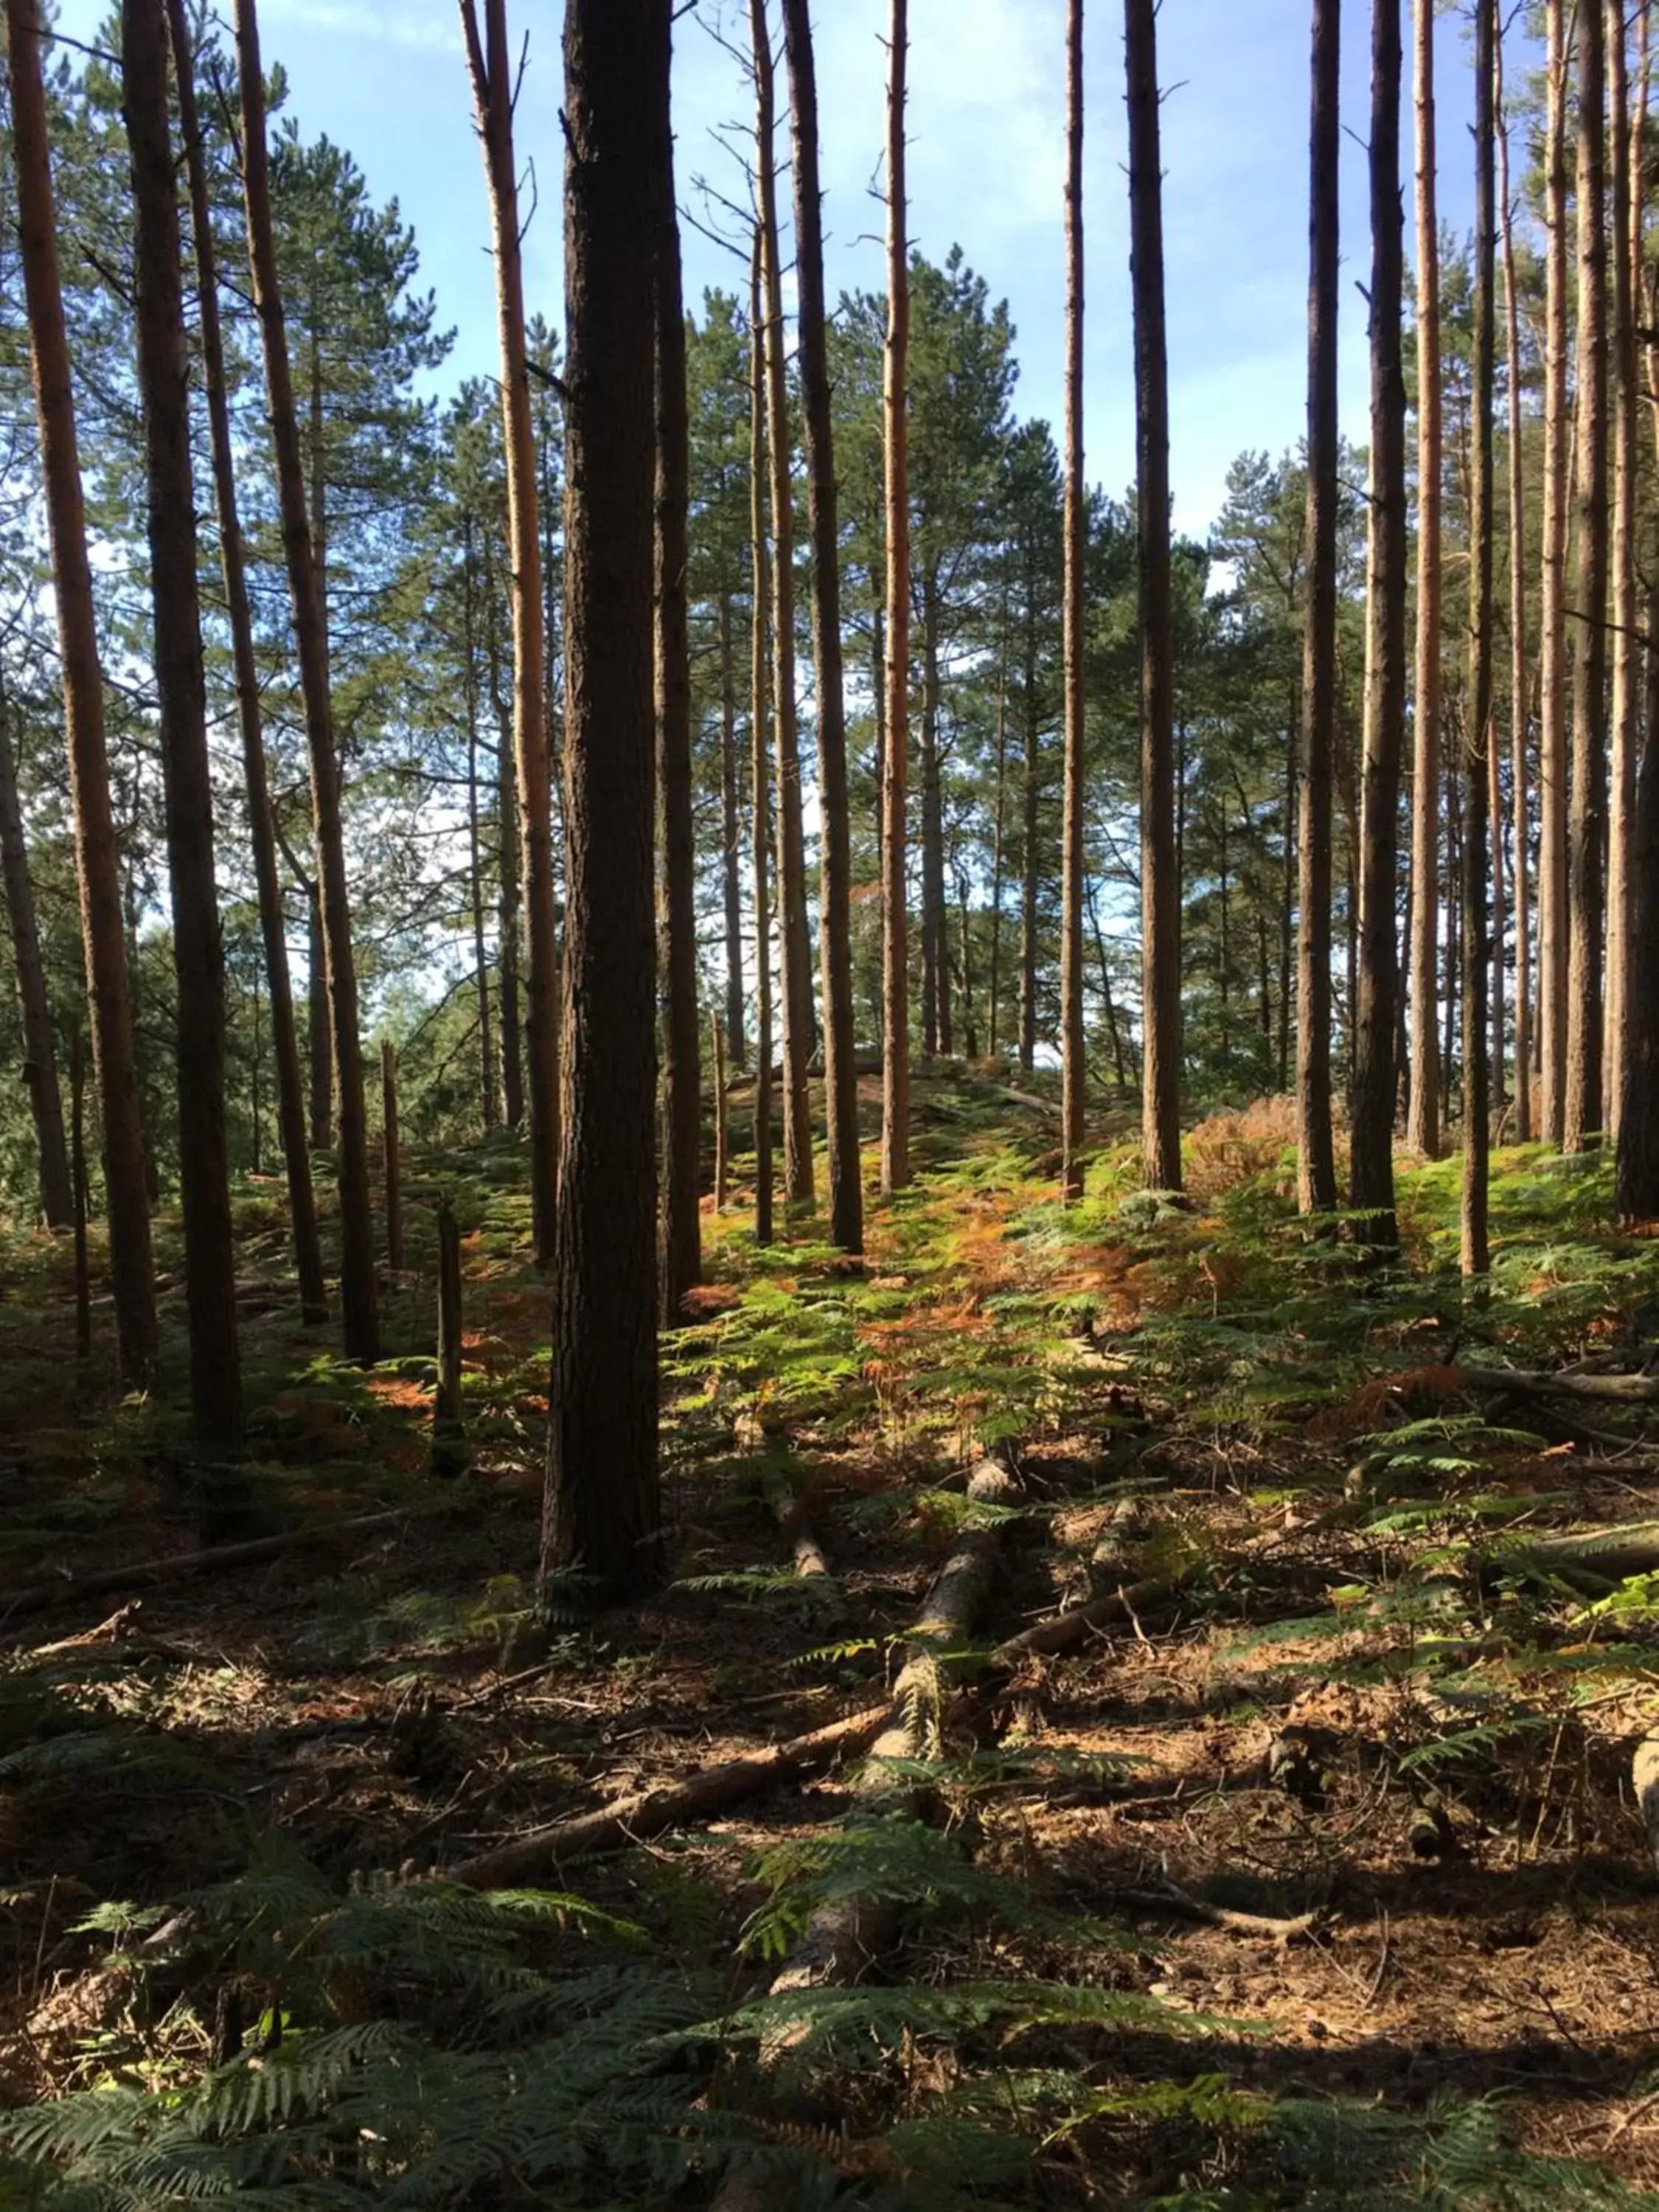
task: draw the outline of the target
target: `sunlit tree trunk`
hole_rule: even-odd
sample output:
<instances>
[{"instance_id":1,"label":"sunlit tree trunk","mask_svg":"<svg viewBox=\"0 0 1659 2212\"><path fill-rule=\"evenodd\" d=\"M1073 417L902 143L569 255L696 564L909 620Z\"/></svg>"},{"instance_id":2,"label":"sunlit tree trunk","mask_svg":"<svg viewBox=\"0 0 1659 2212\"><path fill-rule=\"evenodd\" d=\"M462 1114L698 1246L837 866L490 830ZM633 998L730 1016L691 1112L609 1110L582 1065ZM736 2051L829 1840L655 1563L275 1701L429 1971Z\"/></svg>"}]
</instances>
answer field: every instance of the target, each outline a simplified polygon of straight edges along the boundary
<instances>
[{"instance_id":1,"label":"sunlit tree trunk","mask_svg":"<svg viewBox=\"0 0 1659 2212\"><path fill-rule=\"evenodd\" d=\"M319 585L313 553L270 214L263 77L254 0L236 0L235 22L242 121L244 193L254 300L261 326L280 507L310 757L313 822L338 1105L338 1183L342 1232L342 1300L345 1349L350 1358L369 1364L379 1356L379 1332L356 969L351 939L349 891L340 815L339 788Z\"/></svg>"},{"instance_id":2,"label":"sunlit tree trunk","mask_svg":"<svg viewBox=\"0 0 1659 2212\"><path fill-rule=\"evenodd\" d=\"M1373 0L1372 93L1370 149L1372 261L1370 301L1371 410L1370 505L1368 549L1364 734L1359 872L1358 960L1353 1065L1351 1195L1361 1241L1389 1249L1396 1243L1393 1171L1398 969L1395 905L1401 757L1405 713L1405 624L1407 552L1404 441L1405 392L1401 353L1403 228L1399 169L1399 119L1401 63L1399 0Z\"/></svg>"},{"instance_id":3,"label":"sunlit tree trunk","mask_svg":"<svg viewBox=\"0 0 1659 2212\"><path fill-rule=\"evenodd\" d=\"M658 149L667 98L669 0L567 0L564 46L567 491L564 571L566 908L559 1194L551 1273L553 1368L542 1573L575 1565L623 1597L651 1587L662 1572L662 1517L658 1455L658 1308L653 849L654 313L652 285L644 276L657 230Z\"/></svg>"},{"instance_id":4,"label":"sunlit tree trunk","mask_svg":"<svg viewBox=\"0 0 1659 2212\"><path fill-rule=\"evenodd\" d=\"M1498 157L1499 214L1504 283L1508 398L1511 770L1513 919L1516 948L1514 999L1515 1134L1517 1142L1529 1142L1533 1133L1532 1029L1528 801L1528 715L1526 495L1521 376L1520 312L1516 278L1506 120L1503 94L1502 24L1494 38L1494 115Z\"/></svg>"},{"instance_id":5,"label":"sunlit tree trunk","mask_svg":"<svg viewBox=\"0 0 1659 2212\"><path fill-rule=\"evenodd\" d=\"M1569 404L1567 392L1567 185L1565 158L1567 83L1567 0L1546 0L1548 112L1545 157L1547 255L1539 783L1538 941L1540 1083L1539 1134L1553 1145L1562 1143L1566 1085L1568 1009L1567 784L1565 604ZM1580 13L1595 13L1595 0L1587 0Z\"/></svg>"},{"instance_id":6,"label":"sunlit tree trunk","mask_svg":"<svg viewBox=\"0 0 1659 2212\"><path fill-rule=\"evenodd\" d=\"M520 833L512 714L502 681L500 606L490 544L487 537L483 552L487 665L491 713L496 732L496 848L499 878L497 969L501 1032L502 1111L506 1127L515 1132L523 1129L525 1116L523 1035L521 1023L521 939L523 913Z\"/></svg>"},{"instance_id":7,"label":"sunlit tree trunk","mask_svg":"<svg viewBox=\"0 0 1659 2212\"><path fill-rule=\"evenodd\" d=\"M1304 645L1302 761L1298 884L1297 1053L1298 1202L1304 1213L1334 1214L1337 1196L1331 1117L1331 1023L1332 781L1337 698L1336 630L1339 427L1337 370L1339 284L1340 0L1315 0L1312 29L1308 362L1308 603Z\"/></svg>"},{"instance_id":8,"label":"sunlit tree trunk","mask_svg":"<svg viewBox=\"0 0 1659 2212\"><path fill-rule=\"evenodd\" d=\"M828 1169L831 1240L849 1253L861 1250L863 1239L850 937L851 871L842 650L838 504L835 469L819 178L817 100L808 0L783 0L786 52L790 77L799 368L805 429L808 524L812 560L812 629L817 708L817 750L821 827L820 940Z\"/></svg>"},{"instance_id":9,"label":"sunlit tree trunk","mask_svg":"<svg viewBox=\"0 0 1659 2212\"><path fill-rule=\"evenodd\" d=\"M1471 378L1472 448L1470 518L1471 593L1468 715L1465 750L1466 821L1463 875L1463 1148L1460 1263L1465 1277L1488 1273L1489 1078L1487 864L1493 679L1492 622L1493 520L1492 471L1495 329L1494 84L1495 0L1475 0L1475 166L1474 304Z\"/></svg>"},{"instance_id":10,"label":"sunlit tree trunk","mask_svg":"<svg viewBox=\"0 0 1659 2212\"><path fill-rule=\"evenodd\" d=\"M82 934L103 1118L104 1167L118 1359L123 1379L132 1389L145 1389L153 1379L156 1333L145 1154L134 1045L120 878L112 813L103 696L57 240L41 50L44 33L40 0L6 0L12 155L60 653Z\"/></svg>"},{"instance_id":11,"label":"sunlit tree trunk","mask_svg":"<svg viewBox=\"0 0 1659 2212\"><path fill-rule=\"evenodd\" d=\"M498 1124L491 998L487 957L479 767L480 687L479 683L478 566L472 515L463 518L464 553L462 578L464 647L463 702L467 738L467 811L469 885L478 1029L478 1066L481 1127L488 1133Z\"/></svg>"},{"instance_id":12,"label":"sunlit tree trunk","mask_svg":"<svg viewBox=\"0 0 1659 2212\"><path fill-rule=\"evenodd\" d=\"M1612 175L1610 263L1612 274L1611 395L1613 496L1611 568L1613 689L1608 792L1606 958L1601 1126L1609 1141L1615 1141L1622 1101L1629 1007L1626 949L1632 917L1629 852L1639 732L1640 650L1635 550L1639 391L1635 307L1642 262L1642 145L1632 125L1623 0L1607 0L1606 33Z\"/></svg>"},{"instance_id":13,"label":"sunlit tree trunk","mask_svg":"<svg viewBox=\"0 0 1659 2212\"><path fill-rule=\"evenodd\" d=\"M888 316L883 391L885 551L885 746L882 786L883 853L883 1030L884 1082L881 1182L884 1195L901 1190L909 1183L909 1051L906 889L906 793L908 745L910 568L906 389L909 315L904 133L908 0L890 0L886 156Z\"/></svg>"},{"instance_id":14,"label":"sunlit tree trunk","mask_svg":"<svg viewBox=\"0 0 1659 2212\"><path fill-rule=\"evenodd\" d=\"M774 1174L772 1127L772 950L769 879L770 841L770 568L767 534L766 325L763 297L763 245L757 224L751 267L750 303L751 695L751 829L756 980L756 1061L754 1093L755 1234L757 1245L769 1244L774 1234Z\"/></svg>"},{"instance_id":15,"label":"sunlit tree trunk","mask_svg":"<svg viewBox=\"0 0 1659 2212\"><path fill-rule=\"evenodd\" d=\"M522 854L522 896L528 925L524 1030L533 1237L538 1265L547 1265L553 1247L558 1147L559 1027L551 799L551 755L542 544L539 533L536 446L526 340L520 227L513 124L515 88L504 0L484 0L484 28L480 40L474 0L460 0L460 13L489 192L495 255L514 625L514 742Z\"/></svg>"},{"instance_id":16,"label":"sunlit tree trunk","mask_svg":"<svg viewBox=\"0 0 1659 2212\"><path fill-rule=\"evenodd\" d=\"M1410 969L1411 1048L1407 1141L1429 1158L1437 1155L1440 1138L1436 1012L1438 823L1437 793L1441 682L1442 561L1441 536L1443 431L1433 18L1435 0L1414 0L1415 182L1419 459L1415 674L1412 821Z\"/></svg>"},{"instance_id":17,"label":"sunlit tree trunk","mask_svg":"<svg viewBox=\"0 0 1659 2212\"><path fill-rule=\"evenodd\" d=\"M1177 1191L1182 1182L1180 1121L1181 1071L1180 872L1176 847L1168 402L1162 232L1161 178L1154 0L1125 0L1136 395L1141 744L1141 846L1144 1001L1143 1145L1145 1174L1151 1188Z\"/></svg>"},{"instance_id":18,"label":"sunlit tree trunk","mask_svg":"<svg viewBox=\"0 0 1659 2212\"><path fill-rule=\"evenodd\" d=\"M1595 0L1580 6L1577 199L1578 248L1577 538L1575 599L1580 615L1573 659L1573 729L1568 831L1569 997L1566 1084L1561 1143L1567 1152L1581 1151L1595 1133L1601 1111L1603 866L1602 842L1606 830L1607 733L1605 609L1607 581L1607 235L1605 198L1605 23Z\"/></svg>"},{"instance_id":19,"label":"sunlit tree trunk","mask_svg":"<svg viewBox=\"0 0 1659 2212\"><path fill-rule=\"evenodd\" d=\"M1066 268L1063 640L1064 750L1060 966L1062 1085L1061 1194L1067 1202L1081 1195L1086 1079L1084 1012L1083 906L1085 783L1084 603L1086 512L1083 477L1085 293L1083 174L1085 113L1083 0L1068 0L1066 52ZM1126 13L1132 149L1131 188L1135 284L1138 458L1139 466L1143 713L1143 810L1147 809L1147 750L1159 742L1150 723L1149 659L1155 647L1149 589L1153 583L1145 502L1158 495L1143 471L1158 464L1152 447L1158 434L1147 381L1162 377L1161 241L1158 229L1155 64L1152 12L1139 24L1133 4ZM1152 149L1139 145L1141 164L1151 159L1152 205L1143 209L1148 187L1133 162L1137 137L1147 129L1148 118L1137 116L1137 85L1151 101ZM1149 1078L1153 1061L1152 1040L1166 1008L1149 965L1146 1001ZM1163 1135L1149 1092L1148 1172L1155 1188L1175 1187L1153 1170L1154 1146L1161 1162ZM1152 897L1151 851L1143 835L1146 896ZM1158 956L1151 908L1146 936L1149 963ZM1157 525L1165 527L1161 503Z\"/></svg>"}]
</instances>

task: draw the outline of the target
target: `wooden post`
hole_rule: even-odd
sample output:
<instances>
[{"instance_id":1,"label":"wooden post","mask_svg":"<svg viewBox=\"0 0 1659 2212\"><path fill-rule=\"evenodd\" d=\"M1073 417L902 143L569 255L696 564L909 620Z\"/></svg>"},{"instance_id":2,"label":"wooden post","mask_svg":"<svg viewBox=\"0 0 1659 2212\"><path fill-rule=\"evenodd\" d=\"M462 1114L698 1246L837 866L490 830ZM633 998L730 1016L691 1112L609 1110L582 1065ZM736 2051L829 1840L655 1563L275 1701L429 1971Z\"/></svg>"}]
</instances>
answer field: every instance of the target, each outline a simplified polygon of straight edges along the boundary
<instances>
[{"instance_id":1,"label":"wooden post","mask_svg":"<svg viewBox=\"0 0 1659 2212\"><path fill-rule=\"evenodd\" d=\"M71 1169L73 1206L74 1266L77 1356L83 1359L89 1356L91 1348L90 1291L87 1233L87 1180L84 1135L84 1075L82 1036L78 1024L72 1036L70 1066L71 1086Z\"/></svg>"},{"instance_id":2,"label":"wooden post","mask_svg":"<svg viewBox=\"0 0 1659 2212\"><path fill-rule=\"evenodd\" d=\"M396 1051L390 1040L382 1042L381 1057L387 1261L392 1271L401 1271L404 1263L401 1205Z\"/></svg>"},{"instance_id":3,"label":"wooden post","mask_svg":"<svg viewBox=\"0 0 1659 2212\"><path fill-rule=\"evenodd\" d=\"M726 1203L728 1171L727 1113L726 1087L726 1056L724 1031L720 1014L717 1011L711 1014L713 1082L715 1146L714 1162L714 1206L717 1216L724 1212Z\"/></svg>"},{"instance_id":4,"label":"wooden post","mask_svg":"<svg viewBox=\"0 0 1659 2212\"><path fill-rule=\"evenodd\" d=\"M465 1472L468 1463L462 1411L462 1312L459 1227L447 1197L440 1202L437 1216L438 1250L437 1370L430 1466L434 1474L451 1478Z\"/></svg>"}]
</instances>

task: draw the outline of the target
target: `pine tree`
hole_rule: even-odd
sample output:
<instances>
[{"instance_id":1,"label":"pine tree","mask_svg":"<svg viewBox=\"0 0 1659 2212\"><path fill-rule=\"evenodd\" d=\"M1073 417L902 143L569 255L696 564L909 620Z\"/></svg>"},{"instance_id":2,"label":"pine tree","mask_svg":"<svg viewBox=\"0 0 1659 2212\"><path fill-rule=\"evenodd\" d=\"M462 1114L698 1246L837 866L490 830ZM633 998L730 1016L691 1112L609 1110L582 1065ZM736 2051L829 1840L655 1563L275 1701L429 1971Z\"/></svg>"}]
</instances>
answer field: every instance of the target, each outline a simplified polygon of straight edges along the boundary
<instances>
[{"instance_id":1,"label":"pine tree","mask_svg":"<svg viewBox=\"0 0 1659 2212\"><path fill-rule=\"evenodd\" d=\"M1436 1029L1437 946L1441 687L1443 418L1433 17L1435 0L1414 0L1415 198L1417 247L1418 491L1416 635L1412 804L1410 998L1412 1020L1407 1142L1431 1159L1439 1151L1439 1073Z\"/></svg>"},{"instance_id":2,"label":"pine tree","mask_svg":"<svg viewBox=\"0 0 1659 2212\"><path fill-rule=\"evenodd\" d=\"M908 706L910 583L906 386L909 312L904 137L908 0L890 0L886 153L888 312L883 387L885 550L885 642L884 753L881 787L883 898L883 1069L882 1190L890 1196L908 1186L909 1177L909 1053L906 891L906 799Z\"/></svg>"},{"instance_id":3,"label":"pine tree","mask_svg":"<svg viewBox=\"0 0 1659 2212\"><path fill-rule=\"evenodd\" d=\"M11 709L3 686L0 686L0 867L13 945L14 964L24 1045L23 1079L28 1093L36 1139L41 1214L49 1227L62 1231L74 1226L74 1200L58 1070L52 1020L41 949L11 734Z\"/></svg>"},{"instance_id":4,"label":"pine tree","mask_svg":"<svg viewBox=\"0 0 1659 2212\"><path fill-rule=\"evenodd\" d=\"M1475 0L1475 298L1471 387L1472 434L1470 526L1472 572L1468 725L1465 738L1466 834L1463 878L1463 1145L1460 1263L1464 1276L1485 1275L1490 1268L1488 1231L1490 1043L1487 1027L1489 766L1493 708L1493 543L1492 448L1495 375L1494 40L1498 0Z\"/></svg>"},{"instance_id":5,"label":"pine tree","mask_svg":"<svg viewBox=\"0 0 1659 2212\"><path fill-rule=\"evenodd\" d=\"M1084 256L1083 206L1084 52L1083 0L1069 0L1066 21L1066 409L1064 644L1065 745L1061 902L1062 1196L1068 1200L1080 1196L1086 1080L1083 988L1083 901L1085 793L1084 580L1085 519L1083 476ZM1137 319L1146 312L1139 283L1142 258L1150 249L1147 234L1136 228ZM1161 1013L1149 991L1146 1002L1149 1033ZM1144 337L1137 345L1137 371L1145 374ZM1138 413L1143 422L1147 394L1139 390ZM1153 495L1151 483L1142 482L1142 498ZM1133 60L1131 86L1132 133L1134 126ZM1138 459L1147 461L1144 431Z\"/></svg>"}]
</instances>

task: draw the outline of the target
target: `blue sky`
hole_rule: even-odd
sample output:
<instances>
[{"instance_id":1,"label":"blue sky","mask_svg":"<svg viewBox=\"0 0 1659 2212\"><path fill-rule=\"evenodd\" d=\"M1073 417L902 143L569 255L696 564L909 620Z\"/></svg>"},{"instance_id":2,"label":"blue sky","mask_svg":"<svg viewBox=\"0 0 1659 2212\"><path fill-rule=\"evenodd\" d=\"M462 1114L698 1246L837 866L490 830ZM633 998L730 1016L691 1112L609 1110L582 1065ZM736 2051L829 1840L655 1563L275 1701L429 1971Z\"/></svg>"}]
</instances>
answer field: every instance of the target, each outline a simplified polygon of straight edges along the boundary
<instances>
[{"instance_id":1,"label":"blue sky","mask_svg":"<svg viewBox=\"0 0 1659 2212\"><path fill-rule=\"evenodd\" d=\"M1281 450L1301 434L1304 403L1309 0L1164 0L1159 15L1174 489L1177 524L1201 532L1217 510L1229 461L1245 446ZM1006 296L1018 331L1020 411L1060 420L1062 320L1063 0L911 0L909 142L912 239L936 260L957 241L996 296ZM397 197L416 232L443 322L456 325L455 374L494 372L495 345L487 210L453 0L261 0L264 51L289 68L294 112L308 135L325 132L352 150L379 197ZM1114 0L1093 0L1085 20L1086 468L1114 491L1133 476L1133 399L1121 9ZM881 181L887 0L815 0L830 288L881 285ZM710 33L744 40L747 0L701 0L677 27L675 103L680 201L691 215L711 216L693 179L738 197L741 179L719 134L748 126L750 99L738 64ZM534 167L541 201L526 247L529 304L559 323L559 0L508 0L514 39L529 31L529 64L518 115L520 161ZM1345 9L1342 381L1344 428L1363 441L1368 407L1362 284L1370 265L1364 138L1369 113L1369 9ZM1455 15L1437 24L1442 215L1460 229L1470 221L1472 90L1465 28ZM746 284L746 267L684 225L687 293ZM108 0L64 0L61 23L72 35L92 36Z\"/></svg>"}]
</instances>

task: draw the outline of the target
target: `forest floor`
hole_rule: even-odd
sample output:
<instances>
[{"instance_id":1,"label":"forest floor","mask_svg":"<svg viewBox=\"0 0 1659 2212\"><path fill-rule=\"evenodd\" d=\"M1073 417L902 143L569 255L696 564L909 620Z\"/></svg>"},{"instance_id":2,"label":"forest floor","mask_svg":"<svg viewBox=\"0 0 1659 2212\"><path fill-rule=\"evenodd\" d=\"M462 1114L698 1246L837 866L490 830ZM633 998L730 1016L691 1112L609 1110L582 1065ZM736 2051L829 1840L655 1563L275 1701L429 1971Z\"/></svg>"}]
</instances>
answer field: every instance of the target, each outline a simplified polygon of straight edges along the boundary
<instances>
[{"instance_id":1,"label":"forest floor","mask_svg":"<svg viewBox=\"0 0 1659 2212\"><path fill-rule=\"evenodd\" d=\"M386 1283L386 1360L356 1372L294 1319L278 1187L237 1197L250 1460L233 1477L191 1467L174 1409L118 1400L100 1355L76 1370L68 1251L33 1236L4 1245L0 1321L0 2206L173 2206L233 2188L262 2206L705 2205L759 2174L757 2203L1215 2207L1659 2204L1659 1884L1631 1761L1659 1714L1659 1575L1540 1563L1540 1537L1659 1516L1659 1405L1497 1388L1480 1370L1638 1375L1659 1358L1659 1245L1611 1234L1607 1170L1512 1147L1495 1161L1493 1281L1468 1295L1455 1275L1456 1162L1402 1167L1403 1268L1383 1276L1298 1227L1284 1103L1212 1116L1188 1135L1189 1200L1140 1193L1126 1110L1069 1212L1055 1203L1051 1121L1031 1104L960 1068L921 1080L916 1189L871 1218L867 1262L851 1266L809 1224L763 1253L740 1212L704 1215L708 1282L668 1349L665 1442L672 1579L649 1603L595 1613L574 1582L551 1639L532 1621L548 1357L545 1288L527 1261L521 1155L507 1142L407 1164L408 1269ZM948 1724L879 1796L857 1756L605 1854L548 1861L526 1887L477 1892L445 1876L538 1827L879 1705L937 1571L969 1533L998 1561L989 1605L967 1639L930 1657ZM463 1223L469 1475L429 1475L434 1202L445 1193ZM846 1986L767 1989L836 1903L854 1897L883 1932ZM87 1577L299 1527L307 1540L271 1559L96 1593ZM1000 1639L1119 1591L1071 1649L991 1656ZM1012 1504L975 1504L963 1479L989 1453L1013 1476ZM792 1553L810 1529L830 1575L797 1574Z\"/></svg>"}]
</instances>

